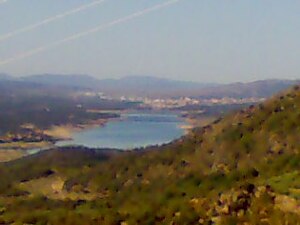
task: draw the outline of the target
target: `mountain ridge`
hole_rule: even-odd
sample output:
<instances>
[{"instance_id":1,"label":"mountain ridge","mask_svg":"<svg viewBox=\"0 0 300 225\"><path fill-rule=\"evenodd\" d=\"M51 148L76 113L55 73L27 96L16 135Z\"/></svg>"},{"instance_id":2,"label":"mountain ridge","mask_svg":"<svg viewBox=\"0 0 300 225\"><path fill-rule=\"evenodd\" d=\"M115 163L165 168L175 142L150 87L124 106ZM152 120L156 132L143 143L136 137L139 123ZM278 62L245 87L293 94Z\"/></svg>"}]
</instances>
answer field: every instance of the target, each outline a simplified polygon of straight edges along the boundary
<instances>
[{"instance_id":1,"label":"mountain ridge","mask_svg":"<svg viewBox=\"0 0 300 225\"><path fill-rule=\"evenodd\" d=\"M277 79L261 80L250 82L240 82L227 84L213 83L204 83L187 81L173 80L149 76L128 76L117 79L98 79L92 76L86 75L76 75L44 74L42 75L35 75L23 77L14 80L43 85L50 85L73 88L89 89L106 93L106 94L117 97L123 96L142 97L183 97L181 96L200 98L221 98L225 97L242 98L248 98L252 97L261 98L269 97L276 93L285 89L292 85L298 84L300 80L286 80Z\"/></svg>"}]
</instances>

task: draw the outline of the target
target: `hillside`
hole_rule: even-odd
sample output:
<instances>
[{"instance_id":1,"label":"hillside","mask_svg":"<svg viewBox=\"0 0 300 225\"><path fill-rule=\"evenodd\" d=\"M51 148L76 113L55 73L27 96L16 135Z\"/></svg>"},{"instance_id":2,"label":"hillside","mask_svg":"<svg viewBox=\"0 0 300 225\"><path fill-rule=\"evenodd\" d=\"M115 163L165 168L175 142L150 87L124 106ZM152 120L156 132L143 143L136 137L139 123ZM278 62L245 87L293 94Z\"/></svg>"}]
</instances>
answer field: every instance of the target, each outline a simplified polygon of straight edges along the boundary
<instances>
[{"instance_id":1,"label":"hillside","mask_svg":"<svg viewBox=\"0 0 300 225\"><path fill-rule=\"evenodd\" d=\"M9 80L12 78L10 76L4 73L0 73L0 81L5 80Z\"/></svg>"},{"instance_id":2,"label":"hillside","mask_svg":"<svg viewBox=\"0 0 300 225\"><path fill-rule=\"evenodd\" d=\"M112 79L100 80L99 84L99 88L104 92L113 95L120 95L142 97L171 97L188 96L193 95L203 88L210 87L214 87L219 86L218 84L208 83L192 82L176 80L165 79L156 77L146 76L128 76L118 79Z\"/></svg>"},{"instance_id":3,"label":"hillside","mask_svg":"<svg viewBox=\"0 0 300 225\"><path fill-rule=\"evenodd\" d=\"M190 95L191 93L195 93L200 89L206 87L211 87L218 86L215 84L203 84L195 82L191 82L172 80L148 76L128 76L118 79L97 79L91 76L85 75L64 75L46 74L41 75L34 75L21 78L21 80L38 84L51 85L82 88L88 88L100 91L113 96L134 96L138 97L153 96L159 97L164 96L173 96Z\"/></svg>"},{"instance_id":4,"label":"hillside","mask_svg":"<svg viewBox=\"0 0 300 225\"><path fill-rule=\"evenodd\" d=\"M298 86L276 96L262 104L245 109L218 120L206 127L193 130L189 135L167 145L123 153L75 149L52 150L30 157L0 165L0 223L7 224L14 223L27 224L226 224L297 224L300 220L300 157L299 153L300 145L299 139L300 123L300 87Z\"/></svg>"},{"instance_id":5,"label":"hillside","mask_svg":"<svg viewBox=\"0 0 300 225\"><path fill-rule=\"evenodd\" d=\"M96 88L99 81L95 78L91 76L85 75L65 75L47 74L43 74L41 75L33 75L25 77L23 77L19 78L23 81L32 83L48 85L61 86L76 88Z\"/></svg>"},{"instance_id":6,"label":"hillside","mask_svg":"<svg viewBox=\"0 0 300 225\"><path fill-rule=\"evenodd\" d=\"M283 90L288 88L293 85L299 84L299 80L286 80L272 79L267 80L260 80L252 82L244 83L239 82L237 83L232 83L218 86L217 88L205 88L199 92L199 97L204 98L209 98L214 97L219 98L223 96L230 97L239 98L256 97L261 98L265 97L269 97Z\"/></svg>"}]
</instances>

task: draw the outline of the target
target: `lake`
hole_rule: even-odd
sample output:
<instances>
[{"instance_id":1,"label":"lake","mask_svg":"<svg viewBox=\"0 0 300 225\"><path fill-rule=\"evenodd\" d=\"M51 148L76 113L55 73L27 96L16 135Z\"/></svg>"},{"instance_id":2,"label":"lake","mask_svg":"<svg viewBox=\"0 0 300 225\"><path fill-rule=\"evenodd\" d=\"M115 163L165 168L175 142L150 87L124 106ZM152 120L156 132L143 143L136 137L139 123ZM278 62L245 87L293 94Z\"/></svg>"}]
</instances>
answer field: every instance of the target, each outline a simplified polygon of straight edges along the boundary
<instances>
[{"instance_id":1,"label":"lake","mask_svg":"<svg viewBox=\"0 0 300 225\"><path fill-rule=\"evenodd\" d=\"M105 126L93 128L74 133L72 138L73 140L63 141L56 143L60 146L75 145L81 145L92 148L107 148L130 149L152 145L167 143L182 136L185 131L180 127L185 124L183 119L176 114L164 113L130 113L128 114L123 114L120 121L114 121L108 122Z\"/></svg>"}]
</instances>

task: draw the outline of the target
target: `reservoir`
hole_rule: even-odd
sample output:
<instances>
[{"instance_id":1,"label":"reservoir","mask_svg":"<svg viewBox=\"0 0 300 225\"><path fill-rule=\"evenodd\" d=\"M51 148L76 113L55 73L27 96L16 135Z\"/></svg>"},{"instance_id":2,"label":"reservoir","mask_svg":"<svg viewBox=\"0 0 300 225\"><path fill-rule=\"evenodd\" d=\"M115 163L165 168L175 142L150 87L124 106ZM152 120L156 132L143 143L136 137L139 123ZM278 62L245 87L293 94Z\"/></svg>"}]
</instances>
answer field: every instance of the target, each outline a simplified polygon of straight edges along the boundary
<instances>
[{"instance_id":1,"label":"reservoir","mask_svg":"<svg viewBox=\"0 0 300 225\"><path fill-rule=\"evenodd\" d=\"M108 122L104 127L97 127L73 133L72 140L62 141L56 144L60 146L80 145L92 148L106 148L131 149L139 147L145 147L151 145L158 145L167 143L184 135L184 131L181 127L185 124L182 118L180 118L177 114L163 113L130 113L121 115L121 120Z\"/></svg>"}]
</instances>

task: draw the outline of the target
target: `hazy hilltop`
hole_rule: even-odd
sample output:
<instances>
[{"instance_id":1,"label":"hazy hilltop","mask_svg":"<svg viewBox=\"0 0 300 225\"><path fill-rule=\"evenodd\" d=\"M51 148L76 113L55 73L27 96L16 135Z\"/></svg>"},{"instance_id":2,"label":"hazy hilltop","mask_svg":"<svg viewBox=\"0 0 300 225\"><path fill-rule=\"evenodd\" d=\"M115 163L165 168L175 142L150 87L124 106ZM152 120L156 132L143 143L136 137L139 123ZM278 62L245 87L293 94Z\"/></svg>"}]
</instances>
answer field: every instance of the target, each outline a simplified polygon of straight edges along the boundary
<instances>
[{"instance_id":1,"label":"hazy hilltop","mask_svg":"<svg viewBox=\"0 0 300 225\"><path fill-rule=\"evenodd\" d=\"M293 85L299 84L300 80L288 80L272 79L267 80L261 80L252 82L244 83L238 82L240 83L233 83L224 85L220 85L216 88L206 88L200 91L199 97L217 97L217 98L222 96L239 98L250 97L269 97Z\"/></svg>"},{"instance_id":2,"label":"hazy hilltop","mask_svg":"<svg viewBox=\"0 0 300 225\"><path fill-rule=\"evenodd\" d=\"M0 81L7 80L9 80L13 78L7 74L3 73L0 73Z\"/></svg>"},{"instance_id":3,"label":"hazy hilltop","mask_svg":"<svg viewBox=\"0 0 300 225\"><path fill-rule=\"evenodd\" d=\"M40 84L47 84L71 87L91 88L114 96L133 96L137 97L156 96L172 96L189 95L189 94L205 87L212 87L217 85L215 84L203 84L194 82L178 81L147 76L128 76L123 78L117 79L97 79L91 76L85 75L56 75L46 74L44 75L36 75L20 78L23 80L29 82Z\"/></svg>"},{"instance_id":4,"label":"hazy hilltop","mask_svg":"<svg viewBox=\"0 0 300 225\"><path fill-rule=\"evenodd\" d=\"M264 80L246 83L219 84L213 83L209 83L191 82L165 79L148 76L129 76L118 79L99 79L86 75L63 75L46 74L42 75L33 75L20 78L19 80L37 84L48 85L63 86L71 88L75 88L92 89L113 96L153 97L179 97L184 96L204 98L215 98L232 97L237 98L262 97L269 97L276 93L285 89L292 85L298 84L300 80Z\"/></svg>"},{"instance_id":5,"label":"hazy hilltop","mask_svg":"<svg viewBox=\"0 0 300 225\"><path fill-rule=\"evenodd\" d=\"M71 87L76 88L96 88L98 84L99 80L91 76L85 75L65 75L47 74L44 74L40 75L34 75L23 77L20 78L20 80L33 83L40 84Z\"/></svg>"},{"instance_id":6,"label":"hazy hilltop","mask_svg":"<svg viewBox=\"0 0 300 225\"><path fill-rule=\"evenodd\" d=\"M4 223L13 222L34 224L40 221L51 224L199 224L297 224L300 219L299 205L300 201L300 157L299 153L300 145L299 139L300 125L300 88L297 86L263 103L226 116L205 127L195 129L188 135L167 145L121 153L112 153L80 150L75 148L48 151L34 156L11 162L0 168L0 176L3 181L0 186L1 194L0 205L4 206L0 218Z\"/></svg>"},{"instance_id":7,"label":"hazy hilltop","mask_svg":"<svg viewBox=\"0 0 300 225\"><path fill-rule=\"evenodd\" d=\"M99 88L105 92L114 95L120 95L140 97L173 97L188 96L192 94L205 87L212 87L217 86L217 84L209 83L203 83L182 81L165 79L155 77L147 76L129 76L119 79L114 79L100 80L99 84Z\"/></svg>"}]
</instances>

